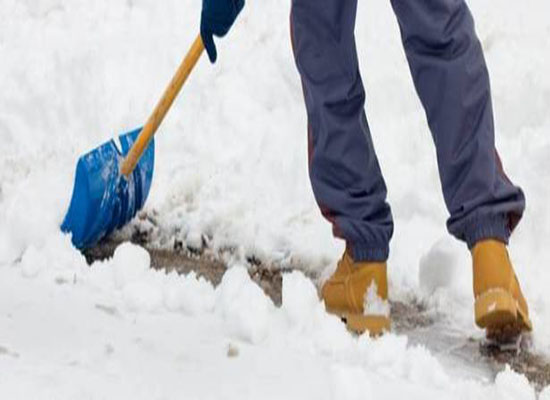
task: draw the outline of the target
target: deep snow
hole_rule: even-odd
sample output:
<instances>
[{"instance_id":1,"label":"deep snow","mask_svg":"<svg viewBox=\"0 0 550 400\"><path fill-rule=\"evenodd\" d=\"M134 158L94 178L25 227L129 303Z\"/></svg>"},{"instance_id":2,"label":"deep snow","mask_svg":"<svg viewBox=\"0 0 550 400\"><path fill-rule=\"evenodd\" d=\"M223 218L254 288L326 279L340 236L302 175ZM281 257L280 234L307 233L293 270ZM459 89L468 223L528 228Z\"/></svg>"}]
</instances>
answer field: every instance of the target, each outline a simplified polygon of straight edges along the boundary
<instances>
[{"instance_id":1,"label":"deep snow","mask_svg":"<svg viewBox=\"0 0 550 400\"><path fill-rule=\"evenodd\" d=\"M114 260L89 267L57 229L68 205L76 157L109 137L142 124L197 32L200 1L168 0L158 4L141 0L119 1L0 0L0 143L0 398L137 398L304 397L393 398L404 390L413 398L424 396L488 398L534 398L524 379L507 370L492 384L457 378L424 349L407 347L407 338L390 335L378 341L351 338L334 319L324 314L310 283L297 273L284 278L284 308L276 309L239 267L231 270L218 290L192 276L177 277L152 271L144 251L129 245L119 249ZM291 55L288 27L289 2L266 0L249 3L233 32L219 44L220 61L213 68L204 56L158 135L155 177L147 211L156 211L162 228L158 244L175 237L191 245L207 234L214 248L237 246L239 252L283 264L296 262L319 272L334 264L342 249L316 208L307 177L305 115L299 81ZM446 214L439 186L433 147L421 107L415 96L389 2L376 0L359 2L357 40L368 99L367 110L397 224L389 266L392 297L406 299L417 296L448 315L459 330L479 336L473 325L469 258L464 246L447 236L444 225ZM548 244L550 237L550 157L550 75L550 6L546 0L502 1L479 0L471 3L491 73L498 133L497 144L509 175L527 191L528 209L510 249L533 312L535 349L550 354L550 298L546 295L550 278ZM238 357L226 357L229 344L237 347Z\"/></svg>"}]
</instances>

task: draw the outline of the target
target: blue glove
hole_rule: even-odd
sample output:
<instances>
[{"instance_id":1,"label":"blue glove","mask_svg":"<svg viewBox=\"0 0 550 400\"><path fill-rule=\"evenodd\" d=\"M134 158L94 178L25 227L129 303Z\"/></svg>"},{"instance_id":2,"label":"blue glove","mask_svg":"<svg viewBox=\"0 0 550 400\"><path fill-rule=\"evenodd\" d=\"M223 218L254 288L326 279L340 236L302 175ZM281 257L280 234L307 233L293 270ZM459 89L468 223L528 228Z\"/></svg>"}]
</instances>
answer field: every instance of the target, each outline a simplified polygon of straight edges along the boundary
<instances>
[{"instance_id":1,"label":"blue glove","mask_svg":"<svg viewBox=\"0 0 550 400\"><path fill-rule=\"evenodd\" d=\"M217 53L215 44L213 39L213 35L220 37L225 36L235 21L238 15L244 6L246 0L203 0L203 5L201 17L201 25L200 29L202 39L211 62L214 63L217 58Z\"/></svg>"}]
</instances>

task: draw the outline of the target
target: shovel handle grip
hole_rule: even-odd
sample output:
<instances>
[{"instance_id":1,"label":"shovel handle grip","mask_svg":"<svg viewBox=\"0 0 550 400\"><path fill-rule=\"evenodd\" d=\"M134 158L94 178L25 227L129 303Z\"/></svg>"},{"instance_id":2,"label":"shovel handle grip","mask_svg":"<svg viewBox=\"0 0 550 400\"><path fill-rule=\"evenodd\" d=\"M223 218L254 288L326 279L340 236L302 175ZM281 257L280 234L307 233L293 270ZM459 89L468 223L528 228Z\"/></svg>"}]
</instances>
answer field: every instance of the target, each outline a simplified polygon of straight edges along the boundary
<instances>
[{"instance_id":1,"label":"shovel handle grip","mask_svg":"<svg viewBox=\"0 0 550 400\"><path fill-rule=\"evenodd\" d=\"M159 102L140 133L137 139L122 163L121 168L121 174L127 177L132 173L144 152L166 115L203 52L204 46L201 36L198 35Z\"/></svg>"}]
</instances>

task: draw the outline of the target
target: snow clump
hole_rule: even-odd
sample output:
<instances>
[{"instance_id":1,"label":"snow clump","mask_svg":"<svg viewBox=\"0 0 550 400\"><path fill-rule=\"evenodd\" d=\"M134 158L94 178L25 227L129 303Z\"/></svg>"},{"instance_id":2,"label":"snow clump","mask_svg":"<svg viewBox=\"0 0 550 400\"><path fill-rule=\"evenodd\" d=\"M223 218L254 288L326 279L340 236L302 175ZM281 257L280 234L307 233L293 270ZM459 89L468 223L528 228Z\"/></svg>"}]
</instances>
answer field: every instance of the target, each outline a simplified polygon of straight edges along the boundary
<instances>
[{"instance_id":1,"label":"snow clump","mask_svg":"<svg viewBox=\"0 0 550 400\"><path fill-rule=\"evenodd\" d=\"M251 279L246 269L247 268L237 265L228 270L225 274L220 285L217 290L215 307L217 312L222 316L227 329L233 336L250 343L258 343L264 340L268 335L270 327L270 320L275 308L273 303Z\"/></svg>"}]
</instances>

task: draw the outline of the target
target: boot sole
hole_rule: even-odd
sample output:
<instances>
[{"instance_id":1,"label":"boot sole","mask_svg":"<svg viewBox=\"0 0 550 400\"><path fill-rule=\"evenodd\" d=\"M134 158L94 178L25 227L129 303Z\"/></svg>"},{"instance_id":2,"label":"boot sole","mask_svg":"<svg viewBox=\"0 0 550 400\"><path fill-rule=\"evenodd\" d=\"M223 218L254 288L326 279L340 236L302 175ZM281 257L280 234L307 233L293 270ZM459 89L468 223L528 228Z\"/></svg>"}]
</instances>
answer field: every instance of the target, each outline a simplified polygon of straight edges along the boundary
<instances>
[{"instance_id":1,"label":"boot sole","mask_svg":"<svg viewBox=\"0 0 550 400\"><path fill-rule=\"evenodd\" d=\"M346 322L346 326L349 331L359 334L362 334L368 331L371 337L377 337L391 330L390 318L383 316L367 316L359 314L349 314L343 317Z\"/></svg>"},{"instance_id":2,"label":"boot sole","mask_svg":"<svg viewBox=\"0 0 550 400\"><path fill-rule=\"evenodd\" d=\"M489 331L498 331L509 328L519 331L532 331L532 326L531 321L523 310L519 308L516 299L507 291L503 289L493 289L479 296L475 302L475 319L478 327L486 329Z\"/></svg>"},{"instance_id":3,"label":"boot sole","mask_svg":"<svg viewBox=\"0 0 550 400\"><path fill-rule=\"evenodd\" d=\"M330 313L339 316L346 325L346 328L351 332L358 334L362 334L368 331L371 337L377 337L391 330L391 323L389 318L381 315L369 315L346 313L333 312L327 311Z\"/></svg>"}]
</instances>

